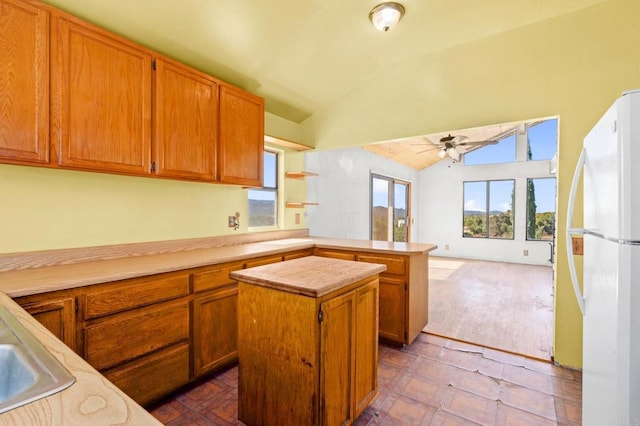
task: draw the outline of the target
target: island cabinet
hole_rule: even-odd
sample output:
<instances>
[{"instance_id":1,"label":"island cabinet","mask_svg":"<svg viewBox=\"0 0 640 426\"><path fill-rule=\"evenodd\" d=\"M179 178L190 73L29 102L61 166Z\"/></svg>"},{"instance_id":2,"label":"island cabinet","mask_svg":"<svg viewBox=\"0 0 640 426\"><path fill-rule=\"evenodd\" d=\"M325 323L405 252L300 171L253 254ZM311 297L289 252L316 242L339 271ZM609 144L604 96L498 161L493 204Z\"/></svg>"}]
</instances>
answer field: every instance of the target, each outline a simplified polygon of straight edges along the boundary
<instances>
[{"instance_id":1,"label":"island cabinet","mask_svg":"<svg viewBox=\"0 0 640 426\"><path fill-rule=\"evenodd\" d=\"M378 275L386 266L309 256L281 262L232 272L231 277L239 281L238 318L239 395L238 400L239 419L249 425L273 425L290 424L323 425L352 424L377 394L377 369Z\"/></svg>"},{"instance_id":2,"label":"island cabinet","mask_svg":"<svg viewBox=\"0 0 640 426\"><path fill-rule=\"evenodd\" d=\"M17 0L0 0L0 69L2 73L0 77L0 103L0 158L2 162L18 164L45 164L49 162L49 45L48 41L49 13L36 3Z\"/></svg>"},{"instance_id":3,"label":"island cabinet","mask_svg":"<svg viewBox=\"0 0 640 426\"><path fill-rule=\"evenodd\" d=\"M352 260L385 265L387 270L380 275L380 301L379 336L382 341L397 345L410 344L428 323L428 254L423 252L403 254L395 254L376 252L366 252L318 247L314 247L314 255L338 259Z\"/></svg>"},{"instance_id":4,"label":"island cabinet","mask_svg":"<svg viewBox=\"0 0 640 426\"><path fill-rule=\"evenodd\" d=\"M189 382L190 378L189 356L189 304L190 278L188 272L180 271L86 287L78 297L79 301L82 329L81 336L85 359L108 379L140 404L146 404Z\"/></svg>"}]
</instances>

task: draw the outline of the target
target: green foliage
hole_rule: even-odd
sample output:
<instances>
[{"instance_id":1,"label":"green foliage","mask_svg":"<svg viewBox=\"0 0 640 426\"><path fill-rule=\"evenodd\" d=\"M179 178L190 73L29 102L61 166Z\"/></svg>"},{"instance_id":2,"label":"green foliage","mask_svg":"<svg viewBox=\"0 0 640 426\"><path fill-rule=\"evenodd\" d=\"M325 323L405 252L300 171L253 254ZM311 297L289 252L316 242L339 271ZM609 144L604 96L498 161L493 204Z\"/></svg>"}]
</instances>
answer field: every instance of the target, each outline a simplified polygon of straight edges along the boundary
<instances>
[{"instance_id":1,"label":"green foliage","mask_svg":"<svg viewBox=\"0 0 640 426\"><path fill-rule=\"evenodd\" d=\"M540 240L549 240L553 239L554 232L555 228L555 212L545 212L536 214L536 224L535 239Z\"/></svg>"}]
</instances>

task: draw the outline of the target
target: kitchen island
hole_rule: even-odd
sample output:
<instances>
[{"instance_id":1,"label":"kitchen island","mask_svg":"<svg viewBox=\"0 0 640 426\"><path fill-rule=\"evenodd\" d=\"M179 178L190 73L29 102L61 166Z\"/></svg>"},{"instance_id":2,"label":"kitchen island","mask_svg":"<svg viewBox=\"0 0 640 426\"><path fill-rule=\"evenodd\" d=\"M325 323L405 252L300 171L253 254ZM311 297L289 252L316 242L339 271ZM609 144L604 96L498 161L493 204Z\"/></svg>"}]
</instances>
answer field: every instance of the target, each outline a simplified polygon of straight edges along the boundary
<instances>
[{"instance_id":1,"label":"kitchen island","mask_svg":"<svg viewBox=\"0 0 640 426\"><path fill-rule=\"evenodd\" d=\"M378 306L378 275L387 268L383 265L310 256L293 260L232 272L231 277L239 281L238 314L239 398L238 405L239 419L250 425L310 424L352 424L377 394Z\"/></svg>"}]
</instances>

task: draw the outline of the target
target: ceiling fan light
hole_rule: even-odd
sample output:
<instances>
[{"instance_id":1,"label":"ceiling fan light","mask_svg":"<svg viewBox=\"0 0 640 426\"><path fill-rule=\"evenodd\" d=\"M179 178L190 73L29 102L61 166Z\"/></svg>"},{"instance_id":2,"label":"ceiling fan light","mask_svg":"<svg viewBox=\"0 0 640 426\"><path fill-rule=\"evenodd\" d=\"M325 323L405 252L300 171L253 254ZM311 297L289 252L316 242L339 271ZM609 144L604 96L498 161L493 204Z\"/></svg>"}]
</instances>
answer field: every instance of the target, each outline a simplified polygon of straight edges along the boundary
<instances>
[{"instance_id":1,"label":"ceiling fan light","mask_svg":"<svg viewBox=\"0 0 640 426\"><path fill-rule=\"evenodd\" d=\"M447 152L444 148L442 149L438 152L438 156L440 159L444 159L446 157L447 153Z\"/></svg>"},{"instance_id":2,"label":"ceiling fan light","mask_svg":"<svg viewBox=\"0 0 640 426\"><path fill-rule=\"evenodd\" d=\"M405 13L405 9L401 4L393 2L387 2L378 5L372 9L369 15L369 18L378 31L387 31L398 23Z\"/></svg>"},{"instance_id":3,"label":"ceiling fan light","mask_svg":"<svg viewBox=\"0 0 640 426\"><path fill-rule=\"evenodd\" d=\"M460 153L454 148L456 147L450 147L452 148L448 148L446 152L453 160L458 161L459 161L460 157Z\"/></svg>"}]
</instances>

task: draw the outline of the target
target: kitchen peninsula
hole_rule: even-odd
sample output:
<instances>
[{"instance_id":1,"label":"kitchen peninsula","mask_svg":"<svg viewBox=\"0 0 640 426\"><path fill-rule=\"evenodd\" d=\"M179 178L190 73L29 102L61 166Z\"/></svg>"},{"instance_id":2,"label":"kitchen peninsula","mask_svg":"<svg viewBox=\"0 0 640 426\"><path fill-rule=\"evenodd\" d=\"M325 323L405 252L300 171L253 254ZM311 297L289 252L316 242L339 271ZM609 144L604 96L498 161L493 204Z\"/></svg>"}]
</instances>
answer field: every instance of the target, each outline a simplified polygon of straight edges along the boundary
<instances>
[{"instance_id":1,"label":"kitchen peninsula","mask_svg":"<svg viewBox=\"0 0 640 426\"><path fill-rule=\"evenodd\" d=\"M41 252L0 255L0 291L11 297L103 375L139 403L145 405L175 389L237 360L237 282L229 276L231 272L264 264L281 262L307 256L346 257L351 261L386 265L387 269L380 276L380 338L398 344L411 342L426 323L428 302L428 255L436 246L429 244L401 243L309 237L306 230L265 232L228 237L218 237ZM141 338L133 342L120 332L123 328L136 331ZM395 341L384 337L384 325L398 328L387 335L399 337ZM114 345L124 348L112 357L107 350ZM166 327L162 333L151 332L158 327ZM139 386L141 380L144 373L145 386ZM169 378L163 371L172 371Z\"/></svg>"}]
</instances>

